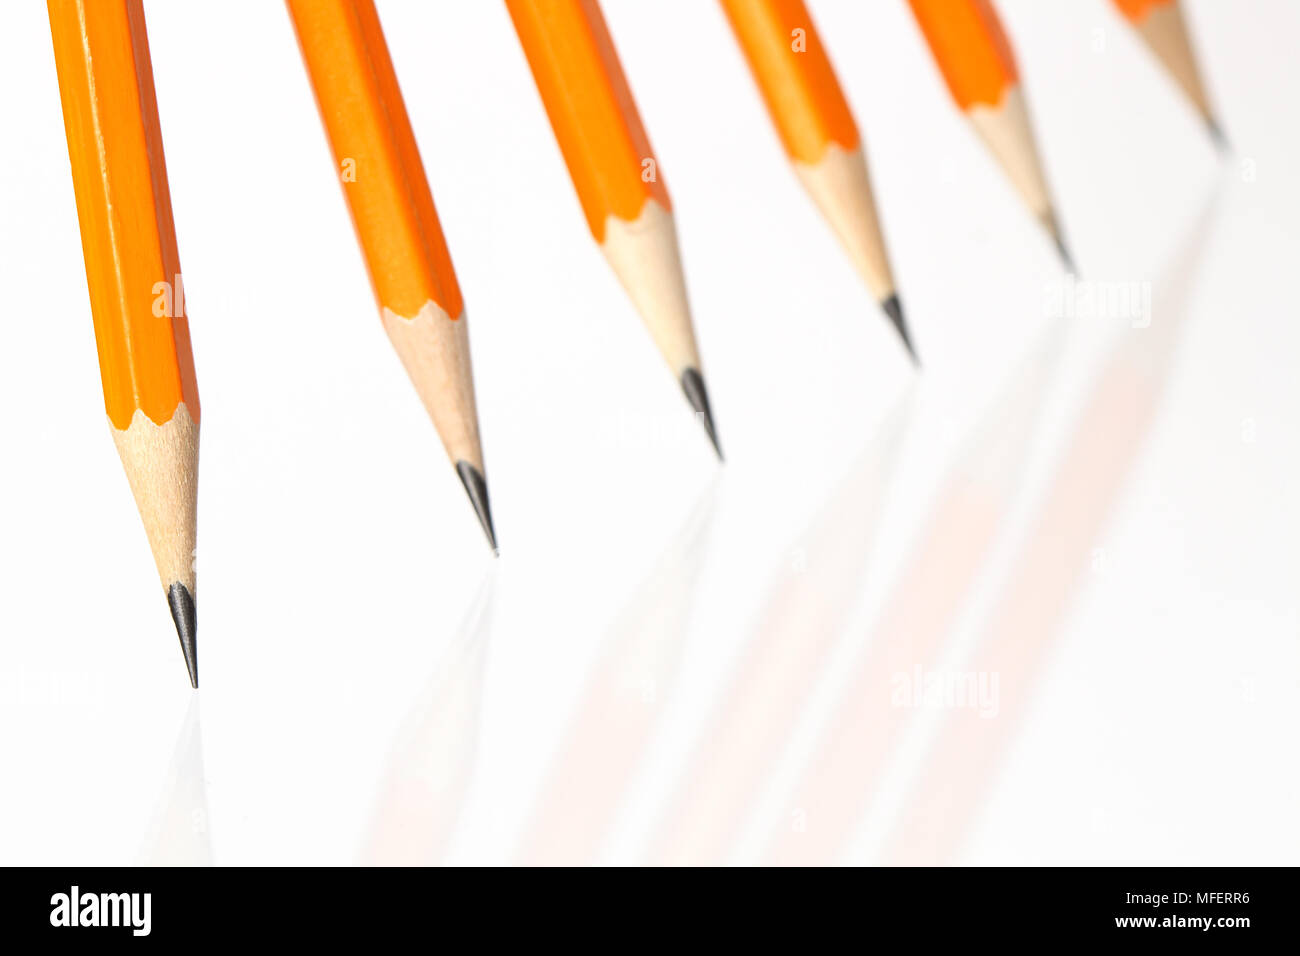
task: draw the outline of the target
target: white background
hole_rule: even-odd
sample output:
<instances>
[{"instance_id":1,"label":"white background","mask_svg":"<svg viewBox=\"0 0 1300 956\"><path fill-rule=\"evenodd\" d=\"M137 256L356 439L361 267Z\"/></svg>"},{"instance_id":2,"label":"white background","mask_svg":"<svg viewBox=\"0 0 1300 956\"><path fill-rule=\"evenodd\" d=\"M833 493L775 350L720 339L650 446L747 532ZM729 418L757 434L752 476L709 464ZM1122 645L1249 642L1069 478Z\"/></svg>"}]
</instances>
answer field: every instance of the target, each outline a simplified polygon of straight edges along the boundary
<instances>
[{"instance_id":1,"label":"white background","mask_svg":"<svg viewBox=\"0 0 1300 956\"><path fill-rule=\"evenodd\" d=\"M1054 252L950 100L902 0L818 0L811 5L864 135L895 271L925 369L917 374L794 179L718 6L702 0L607 0L606 12L674 203L702 353L727 461L721 468L590 237L503 4L380 0L381 16L468 306L488 475L502 555L491 558L459 484L382 331L286 12L278 2L145 3L203 408L199 556L201 692L191 693L145 539L105 423L46 9L32 1L8 5L0 43L0 309L0 406L6 410L0 515L0 863L105 864L161 859L224 863L348 863L362 858L505 863L540 833L575 859L626 863L659 858L680 808L701 799L693 859L755 862L792 818L789 793L835 717L835 703L921 548L950 546L926 534L953 480L973 482L1001 503L975 572L923 581L922 608L953 600L942 630L944 668L977 670L999 607L1055 594L1063 611L1020 634L1016 661L994 658L1001 691L974 770L944 764L943 733L970 716L956 708L889 709L889 749L834 860L907 860L947 827L933 859L974 863L1296 863L1297 750L1298 350L1300 7L1288 0L1184 0L1233 153L1219 157L1180 94L1106 0L1001 1L1065 228L1084 278L1151 283L1151 328L1105 318L1053 321L1046 292L1064 278ZM1139 370L1138 400L1106 403L1110 362ZM1017 555L1051 519L1076 530L1025 562ZM943 821L910 816L934 779L951 798ZM708 755L745 753L734 773Z\"/></svg>"}]
</instances>

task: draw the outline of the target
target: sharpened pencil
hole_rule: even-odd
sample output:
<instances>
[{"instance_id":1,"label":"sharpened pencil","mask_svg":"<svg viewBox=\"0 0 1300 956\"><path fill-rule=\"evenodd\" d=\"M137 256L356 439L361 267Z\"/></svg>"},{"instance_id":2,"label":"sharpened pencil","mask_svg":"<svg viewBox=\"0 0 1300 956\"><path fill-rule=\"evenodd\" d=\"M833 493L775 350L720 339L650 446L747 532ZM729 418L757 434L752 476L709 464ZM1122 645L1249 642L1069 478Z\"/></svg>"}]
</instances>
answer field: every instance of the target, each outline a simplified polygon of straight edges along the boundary
<instances>
[{"instance_id":1,"label":"sharpened pencil","mask_svg":"<svg viewBox=\"0 0 1300 956\"><path fill-rule=\"evenodd\" d=\"M990 0L908 0L954 100L981 136L1031 211L1049 233L1067 270L1074 271L1044 176L1011 46Z\"/></svg>"},{"instance_id":2,"label":"sharpened pencil","mask_svg":"<svg viewBox=\"0 0 1300 956\"><path fill-rule=\"evenodd\" d=\"M48 8L107 415L146 533L173 617L192 687L198 687L194 564L200 407L183 294L180 267L145 23L140 0L49 0Z\"/></svg>"},{"instance_id":3,"label":"sharpened pencil","mask_svg":"<svg viewBox=\"0 0 1300 956\"><path fill-rule=\"evenodd\" d=\"M721 458L720 447L701 368L681 264L671 202L597 0L505 0L593 235L642 317L650 333Z\"/></svg>"},{"instance_id":4,"label":"sharpened pencil","mask_svg":"<svg viewBox=\"0 0 1300 956\"><path fill-rule=\"evenodd\" d=\"M1215 143L1221 147L1226 146L1226 140L1212 108L1201 77L1180 0L1112 0L1186 95L1202 119Z\"/></svg>"},{"instance_id":5,"label":"sharpened pencil","mask_svg":"<svg viewBox=\"0 0 1300 956\"><path fill-rule=\"evenodd\" d=\"M496 544L485 479L464 306L461 293L373 0L286 0L387 333L436 428L494 552Z\"/></svg>"},{"instance_id":6,"label":"sharpened pencil","mask_svg":"<svg viewBox=\"0 0 1300 956\"><path fill-rule=\"evenodd\" d=\"M804 0L721 0L786 152L802 184L833 229L865 283L899 333L914 362L917 358L903 315L878 218L861 136Z\"/></svg>"}]
</instances>

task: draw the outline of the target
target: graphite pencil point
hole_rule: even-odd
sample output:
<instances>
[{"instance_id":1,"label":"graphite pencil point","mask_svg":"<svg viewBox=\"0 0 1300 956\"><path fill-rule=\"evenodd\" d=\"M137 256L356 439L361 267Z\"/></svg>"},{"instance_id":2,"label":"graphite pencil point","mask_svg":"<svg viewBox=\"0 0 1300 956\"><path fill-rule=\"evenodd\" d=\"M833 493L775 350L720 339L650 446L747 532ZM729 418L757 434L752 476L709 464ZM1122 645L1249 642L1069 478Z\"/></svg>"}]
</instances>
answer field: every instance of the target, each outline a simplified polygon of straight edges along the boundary
<instances>
[{"instance_id":1,"label":"graphite pencil point","mask_svg":"<svg viewBox=\"0 0 1300 956\"><path fill-rule=\"evenodd\" d=\"M900 301L897 294L893 294L879 304L882 309L890 319L904 343L915 366L920 367L919 357L912 342L904 317Z\"/></svg>"},{"instance_id":2,"label":"graphite pencil point","mask_svg":"<svg viewBox=\"0 0 1300 956\"><path fill-rule=\"evenodd\" d=\"M682 389L705 429L719 459L724 461L717 434L706 388L701 374L696 368L688 368L682 373L681 380Z\"/></svg>"},{"instance_id":3,"label":"graphite pencil point","mask_svg":"<svg viewBox=\"0 0 1300 956\"><path fill-rule=\"evenodd\" d=\"M490 508L486 482L481 472L467 461L462 460L457 462L456 469L493 552L499 554Z\"/></svg>"},{"instance_id":4,"label":"graphite pencil point","mask_svg":"<svg viewBox=\"0 0 1300 956\"><path fill-rule=\"evenodd\" d=\"M1054 212L1049 211L1043 218L1043 223L1051 238L1061 259L1063 265L1067 272L1073 275L1077 275L1077 270L1073 259L1064 241L1059 224Z\"/></svg>"},{"instance_id":5,"label":"graphite pencil point","mask_svg":"<svg viewBox=\"0 0 1300 956\"><path fill-rule=\"evenodd\" d=\"M1221 151L1226 153L1231 151L1231 147L1222 128L1216 119L1212 117L1207 117L1205 122L1208 131L1216 147Z\"/></svg>"},{"instance_id":6,"label":"graphite pencil point","mask_svg":"<svg viewBox=\"0 0 1300 956\"><path fill-rule=\"evenodd\" d=\"M1059 255L1066 270L1071 274L1077 274L1077 270L1071 255L1059 234L1053 237Z\"/></svg>"},{"instance_id":7,"label":"graphite pencil point","mask_svg":"<svg viewBox=\"0 0 1300 956\"><path fill-rule=\"evenodd\" d=\"M179 639L187 670L192 687L198 689L197 640L197 622L195 601L189 589L184 585L178 582L172 584L167 592L168 601Z\"/></svg>"}]
</instances>

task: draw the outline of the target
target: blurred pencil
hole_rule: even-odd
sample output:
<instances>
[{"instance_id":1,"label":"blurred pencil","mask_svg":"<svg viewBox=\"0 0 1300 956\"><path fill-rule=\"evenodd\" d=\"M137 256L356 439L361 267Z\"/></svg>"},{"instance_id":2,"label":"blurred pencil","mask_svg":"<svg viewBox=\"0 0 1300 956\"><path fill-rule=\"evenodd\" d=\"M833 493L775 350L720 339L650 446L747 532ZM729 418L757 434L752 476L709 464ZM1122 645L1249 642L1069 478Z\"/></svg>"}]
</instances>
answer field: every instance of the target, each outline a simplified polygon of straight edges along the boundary
<instances>
[{"instance_id":1,"label":"blurred pencil","mask_svg":"<svg viewBox=\"0 0 1300 956\"><path fill-rule=\"evenodd\" d=\"M373 0L286 0L382 316L384 326L444 444L493 549L497 548L486 487L463 301Z\"/></svg>"},{"instance_id":2,"label":"blurred pencil","mask_svg":"<svg viewBox=\"0 0 1300 956\"><path fill-rule=\"evenodd\" d=\"M505 0L591 230L602 251L641 314L648 329L721 458L721 452L702 373L684 281L670 199L597 0Z\"/></svg>"},{"instance_id":3,"label":"blurred pencil","mask_svg":"<svg viewBox=\"0 0 1300 956\"><path fill-rule=\"evenodd\" d=\"M140 0L49 0L48 8L107 415L147 535L174 620L191 683L197 688L195 545L200 410L146 30Z\"/></svg>"},{"instance_id":4,"label":"blurred pencil","mask_svg":"<svg viewBox=\"0 0 1300 956\"><path fill-rule=\"evenodd\" d=\"M1186 24L1180 0L1114 0L1115 4L1167 70L1195 107L1217 145L1226 146L1225 137L1211 107L1200 74Z\"/></svg>"},{"instance_id":5,"label":"blurred pencil","mask_svg":"<svg viewBox=\"0 0 1300 956\"><path fill-rule=\"evenodd\" d=\"M960 109L965 112L1030 209L1049 232L1067 269L1074 271L1073 263L1065 245L1043 172L1011 47L990 0L908 0L951 93Z\"/></svg>"},{"instance_id":6,"label":"blurred pencil","mask_svg":"<svg viewBox=\"0 0 1300 956\"><path fill-rule=\"evenodd\" d=\"M903 315L878 218L860 134L804 0L720 0L740 44L787 153L802 184L830 224L869 289L896 328L915 362L916 355Z\"/></svg>"}]
</instances>

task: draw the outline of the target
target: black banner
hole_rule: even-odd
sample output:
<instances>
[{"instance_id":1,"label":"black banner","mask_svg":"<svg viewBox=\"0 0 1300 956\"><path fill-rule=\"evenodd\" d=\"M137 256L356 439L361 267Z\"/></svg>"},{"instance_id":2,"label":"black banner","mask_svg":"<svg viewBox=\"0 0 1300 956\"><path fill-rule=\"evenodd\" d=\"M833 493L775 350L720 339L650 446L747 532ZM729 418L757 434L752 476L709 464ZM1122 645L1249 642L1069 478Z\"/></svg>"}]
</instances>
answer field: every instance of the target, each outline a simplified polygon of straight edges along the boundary
<instances>
[{"instance_id":1,"label":"black banner","mask_svg":"<svg viewBox=\"0 0 1300 956\"><path fill-rule=\"evenodd\" d=\"M749 899L751 875L732 873L710 878L710 887L694 887L694 874L677 874L670 890L618 894L509 892L494 898L463 873L449 881L435 870L234 870L52 869L9 872L13 892L6 913L11 934L52 942L65 935L87 942L158 939L212 942L285 938L298 942L372 941L389 935L436 934L436 927L465 931L465 913L490 915L493 905L503 909L494 926L550 926L567 917L569 939L605 940L621 921L636 940L677 939L696 924L717 931L824 932L841 925L869 946L910 938L929 943L946 939L983 942L1105 938L1180 944L1201 938L1227 944L1291 939L1293 874L1287 870L1175 869L1026 869L862 870L831 875L841 883L838 894L803 875L785 887L786 875L764 874L761 899Z\"/></svg>"}]
</instances>

